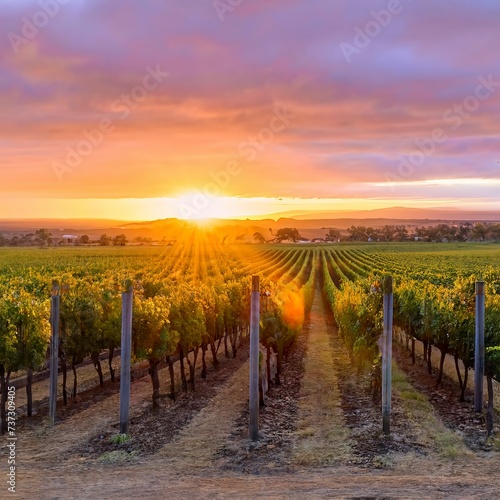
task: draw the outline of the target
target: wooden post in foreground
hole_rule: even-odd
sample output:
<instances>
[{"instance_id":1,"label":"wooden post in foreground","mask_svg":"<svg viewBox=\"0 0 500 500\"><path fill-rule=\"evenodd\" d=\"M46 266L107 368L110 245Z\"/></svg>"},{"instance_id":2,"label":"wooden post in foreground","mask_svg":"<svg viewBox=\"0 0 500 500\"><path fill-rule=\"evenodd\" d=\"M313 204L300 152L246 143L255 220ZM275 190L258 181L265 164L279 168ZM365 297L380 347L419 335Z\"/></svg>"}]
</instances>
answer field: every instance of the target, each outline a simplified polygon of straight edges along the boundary
<instances>
[{"instance_id":1,"label":"wooden post in foreground","mask_svg":"<svg viewBox=\"0 0 500 500\"><path fill-rule=\"evenodd\" d=\"M250 327L250 369L249 392L249 436L252 441L258 441L259 419L259 332L260 310L260 301L259 276L252 276L251 306Z\"/></svg>"},{"instance_id":2,"label":"wooden post in foreground","mask_svg":"<svg viewBox=\"0 0 500 500\"><path fill-rule=\"evenodd\" d=\"M475 387L474 394L474 408L475 412L481 412L483 408L483 397L485 354L484 336L485 310L484 282L476 282L476 299L475 322L475 353L474 376Z\"/></svg>"},{"instance_id":3,"label":"wooden post in foreground","mask_svg":"<svg viewBox=\"0 0 500 500\"><path fill-rule=\"evenodd\" d=\"M120 383L120 434L128 434L129 422L130 392L131 366L131 345L132 323L133 295L133 291L131 283L127 282L126 287L126 291L122 293L122 319L121 342Z\"/></svg>"},{"instance_id":4,"label":"wooden post in foreground","mask_svg":"<svg viewBox=\"0 0 500 500\"><path fill-rule=\"evenodd\" d=\"M58 353L59 341L58 337L59 329L60 303L60 289L58 281L53 281L52 285L51 308L51 314L50 318L51 328L50 357L50 371L49 394L49 418L52 425L55 425L56 410L57 402L57 391L58 365Z\"/></svg>"},{"instance_id":5,"label":"wooden post in foreground","mask_svg":"<svg viewBox=\"0 0 500 500\"><path fill-rule=\"evenodd\" d=\"M393 317L393 290L392 277L385 277L383 285L383 290L384 294L383 301L383 338L382 361L382 408L383 432L386 436L390 434L390 426L392 383L392 339Z\"/></svg>"}]
</instances>

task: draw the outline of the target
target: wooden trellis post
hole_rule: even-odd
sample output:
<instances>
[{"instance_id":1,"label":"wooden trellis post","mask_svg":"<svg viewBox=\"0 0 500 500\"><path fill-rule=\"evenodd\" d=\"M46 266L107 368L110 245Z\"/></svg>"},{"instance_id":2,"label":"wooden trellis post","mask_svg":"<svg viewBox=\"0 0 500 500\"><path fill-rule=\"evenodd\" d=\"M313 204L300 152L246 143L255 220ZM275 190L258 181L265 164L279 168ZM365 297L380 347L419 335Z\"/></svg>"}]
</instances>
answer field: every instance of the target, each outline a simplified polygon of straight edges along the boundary
<instances>
[{"instance_id":1,"label":"wooden trellis post","mask_svg":"<svg viewBox=\"0 0 500 500\"><path fill-rule=\"evenodd\" d=\"M121 342L120 384L120 434L128 434L129 422L130 395L131 371L131 345L132 323L133 297L133 290L131 282L127 282L126 287L126 291L122 293L122 319Z\"/></svg>"},{"instance_id":2,"label":"wooden trellis post","mask_svg":"<svg viewBox=\"0 0 500 500\"><path fill-rule=\"evenodd\" d=\"M249 392L249 436L252 441L258 441L259 419L259 332L260 310L260 301L259 276L252 276L251 306L250 327L250 369Z\"/></svg>"},{"instance_id":3,"label":"wooden trellis post","mask_svg":"<svg viewBox=\"0 0 500 500\"><path fill-rule=\"evenodd\" d=\"M483 408L484 388L485 352L484 337L485 311L484 282L476 282L476 299L475 322L475 353L474 376L475 387L474 398L474 408L476 412L481 412Z\"/></svg>"},{"instance_id":4,"label":"wooden trellis post","mask_svg":"<svg viewBox=\"0 0 500 500\"><path fill-rule=\"evenodd\" d=\"M50 319L51 327L50 358L50 372L49 395L49 416L51 424L55 425L56 410L57 402L57 392L58 366L58 357L59 341L58 337L59 329L60 305L60 287L58 281L53 281L52 285L51 308L51 315Z\"/></svg>"},{"instance_id":5,"label":"wooden trellis post","mask_svg":"<svg viewBox=\"0 0 500 500\"><path fill-rule=\"evenodd\" d=\"M383 339L382 362L382 409L383 429L384 435L390 435L390 429L391 404L392 382L392 339L393 317L393 288L392 277L385 277L383 285L383 290L384 294L383 301Z\"/></svg>"}]
</instances>

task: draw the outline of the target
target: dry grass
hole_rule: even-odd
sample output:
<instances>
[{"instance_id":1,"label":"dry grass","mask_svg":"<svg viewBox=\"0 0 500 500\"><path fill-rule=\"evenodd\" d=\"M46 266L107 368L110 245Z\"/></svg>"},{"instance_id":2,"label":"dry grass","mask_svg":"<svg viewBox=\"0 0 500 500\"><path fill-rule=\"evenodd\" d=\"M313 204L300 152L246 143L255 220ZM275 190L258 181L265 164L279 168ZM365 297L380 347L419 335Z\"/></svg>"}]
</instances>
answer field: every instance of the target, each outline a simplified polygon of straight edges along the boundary
<instances>
[{"instance_id":1,"label":"dry grass","mask_svg":"<svg viewBox=\"0 0 500 500\"><path fill-rule=\"evenodd\" d=\"M393 363L393 395L400 398L410 425L417 429L416 442L420 445L431 450L441 458L446 459L453 459L459 456L465 456L470 454L461 437L456 433L448 429L443 423L426 396L416 390L408 381L405 373Z\"/></svg>"},{"instance_id":2,"label":"dry grass","mask_svg":"<svg viewBox=\"0 0 500 500\"><path fill-rule=\"evenodd\" d=\"M129 453L122 450L117 450L109 452L103 454L99 457L98 462L102 464L113 465L118 465L122 463L129 463L135 461L135 452Z\"/></svg>"},{"instance_id":3,"label":"dry grass","mask_svg":"<svg viewBox=\"0 0 500 500\"><path fill-rule=\"evenodd\" d=\"M322 300L320 296L315 296L311 313L311 322L305 364L305 370L299 397L299 421L296 440L293 453L294 462L300 465L307 465L320 466L344 462L350 455L349 431L345 424L343 413L341 407L341 396L334 368L328 328L325 322ZM314 292L319 295L318 291Z\"/></svg>"},{"instance_id":4,"label":"dry grass","mask_svg":"<svg viewBox=\"0 0 500 500\"><path fill-rule=\"evenodd\" d=\"M174 440L166 445L156 454L155 458L168 461L170 467L186 470L205 469L216 466L214 458L217 451L226 441L234 426L234 423L243 410L248 401L249 360L220 388L218 393L179 433Z\"/></svg>"},{"instance_id":5,"label":"dry grass","mask_svg":"<svg viewBox=\"0 0 500 500\"><path fill-rule=\"evenodd\" d=\"M445 375L456 382L458 387L458 379L455 366L454 357L448 353L445 358L444 368L443 370ZM500 413L500 383L495 381L493 382L494 391L494 402L496 411ZM437 371L439 367L440 357L440 349L433 347L431 357L432 365ZM467 386L470 391L474 391L474 369L469 369L468 382ZM415 346L415 353L423 359L423 343L419 341L416 341ZM462 361L459 359L459 366L462 376L464 375L464 369ZM485 389L484 400L485 406L487 403L487 392ZM486 389L486 377L483 384ZM405 346L404 340L399 344ZM398 333L399 338L399 329L397 329Z\"/></svg>"}]
</instances>

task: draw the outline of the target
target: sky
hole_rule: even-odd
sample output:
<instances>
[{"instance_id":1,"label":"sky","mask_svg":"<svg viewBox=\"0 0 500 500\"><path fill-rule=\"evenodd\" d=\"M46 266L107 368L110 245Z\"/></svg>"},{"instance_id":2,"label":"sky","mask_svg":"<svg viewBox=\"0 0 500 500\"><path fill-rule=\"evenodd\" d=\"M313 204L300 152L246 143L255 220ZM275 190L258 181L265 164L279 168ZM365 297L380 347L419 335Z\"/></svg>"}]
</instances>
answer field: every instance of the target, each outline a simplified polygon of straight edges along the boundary
<instances>
[{"instance_id":1,"label":"sky","mask_svg":"<svg viewBox=\"0 0 500 500\"><path fill-rule=\"evenodd\" d=\"M296 209L347 210L396 206L461 208L500 211L500 57L500 2L493 0L189 0L0 0L0 218L53 217L92 217L138 219L257 216Z\"/></svg>"}]
</instances>

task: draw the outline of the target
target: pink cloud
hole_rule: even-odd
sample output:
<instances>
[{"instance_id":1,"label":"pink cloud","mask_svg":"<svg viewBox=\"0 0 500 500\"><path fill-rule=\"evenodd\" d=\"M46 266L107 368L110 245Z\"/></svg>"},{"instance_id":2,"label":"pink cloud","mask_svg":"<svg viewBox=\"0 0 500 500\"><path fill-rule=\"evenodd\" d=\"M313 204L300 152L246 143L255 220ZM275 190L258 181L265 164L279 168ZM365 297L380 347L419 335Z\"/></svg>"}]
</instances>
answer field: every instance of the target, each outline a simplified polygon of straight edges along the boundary
<instances>
[{"instance_id":1,"label":"pink cloud","mask_svg":"<svg viewBox=\"0 0 500 500\"><path fill-rule=\"evenodd\" d=\"M500 82L500 64L493 49L500 41L495 19L500 9L490 2L458 2L452 10L434 2L404 3L405 9L348 65L339 46L343 42L352 43L356 27L362 27L372 18L371 10L384 9L388 2L275 1L263 3L243 2L221 23L210 2L172 3L119 1L75 2L62 6L60 13L16 54L8 42L7 33L20 32L23 16L31 17L39 7L37 2L9 3L0 22L2 36L0 76L1 189L5 193L67 197L141 197L164 196L209 182L209 173L236 159L244 168L227 189L230 195L329 196L334 191L355 192L357 183L383 181L386 172L397 169L399 157L416 151L415 140L429 138L436 128L442 128L448 136L412 175L412 179L481 176L498 177L498 117L500 102L499 88L453 131L442 115L474 92L478 77L491 75ZM117 128L60 184L52 173L51 164L64 161L67 148L75 147L104 118L111 119ZM275 107L287 106L296 118L248 163L239 152L240 145L268 127ZM148 67L158 65L171 76L150 93L122 121L114 103L140 85ZM358 188L375 196L377 191Z\"/></svg>"}]
</instances>

